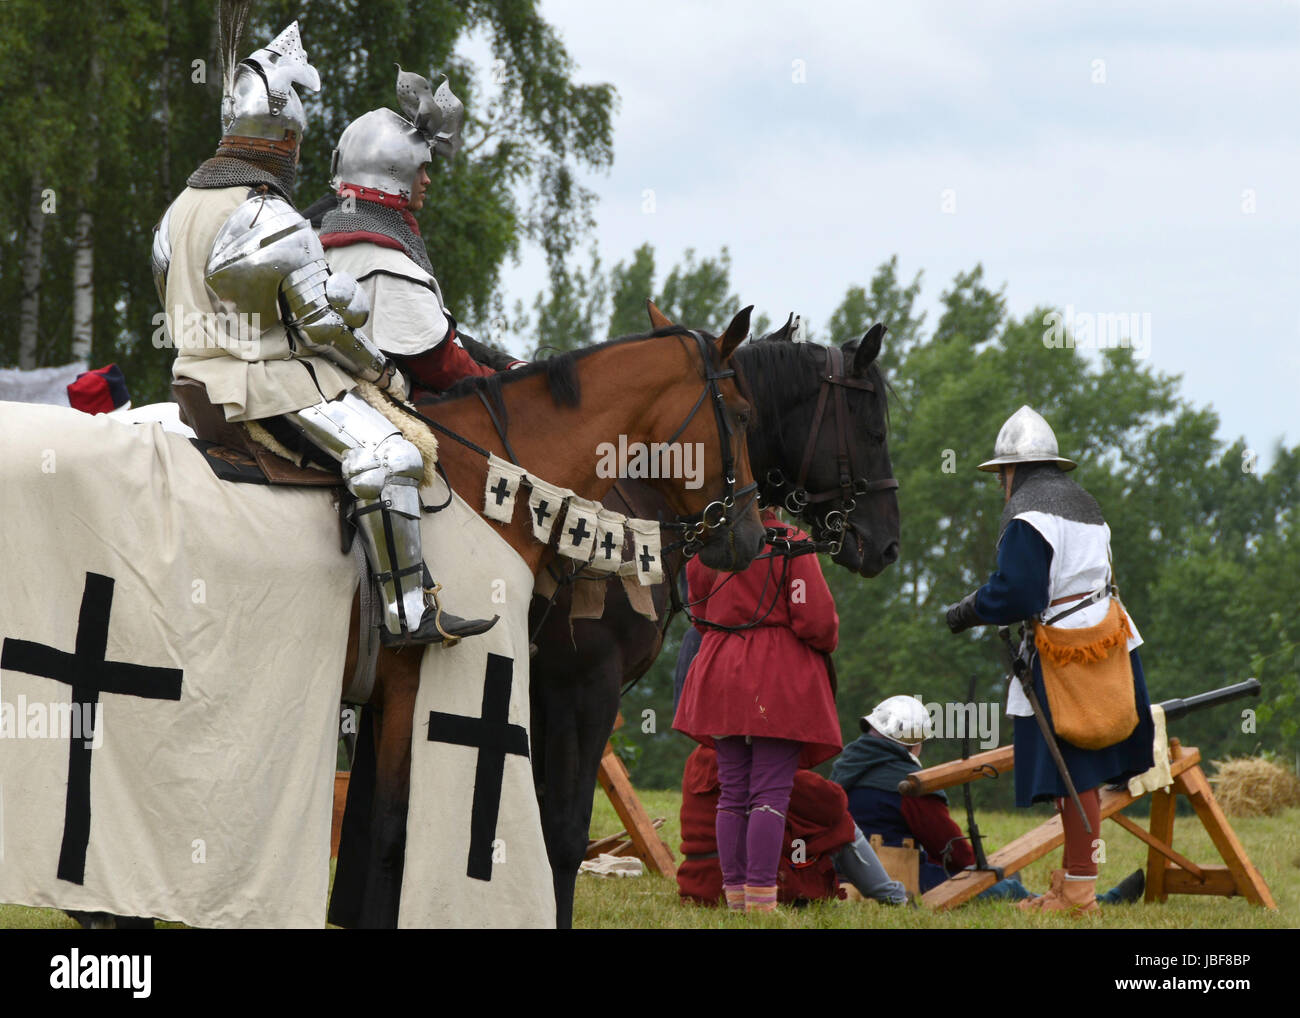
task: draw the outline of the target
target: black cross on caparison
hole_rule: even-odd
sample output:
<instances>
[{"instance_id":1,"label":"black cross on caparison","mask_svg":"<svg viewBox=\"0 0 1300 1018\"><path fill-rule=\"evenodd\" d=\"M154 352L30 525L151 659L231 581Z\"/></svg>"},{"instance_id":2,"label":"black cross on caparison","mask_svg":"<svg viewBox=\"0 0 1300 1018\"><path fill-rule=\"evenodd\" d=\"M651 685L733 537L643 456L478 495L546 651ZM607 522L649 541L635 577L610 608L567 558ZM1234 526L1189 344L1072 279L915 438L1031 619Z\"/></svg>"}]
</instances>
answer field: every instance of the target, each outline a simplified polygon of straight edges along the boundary
<instances>
[{"instance_id":1,"label":"black cross on caparison","mask_svg":"<svg viewBox=\"0 0 1300 1018\"><path fill-rule=\"evenodd\" d=\"M538 503L534 510L538 526L544 525L547 518L553 514L548 507L549 503L543 500Z\"/></svg>"},{"instance_id":2,"label":"black cross on caparison","mask_svg":"<svg viewBox=\"0 0 1300 1018\"><path fill-rule=\"evenodd\" d=\"M585 519L579 517L576 526L569 528L567 532L572 536L572 542L575 547L580 545L591 532L587 530Z\"/></svg>"},{"instance_id":3,"label":"black cross on caparison","mask_svg":"<svg viewBox=\"0 0 1300 1018\"><path fill-rule=\"evenodd\" d=\"M476 718L430 711L427 741L449 743L478 749L471 817L471 834L467 870L468 878L491 881L493 847L499 813L506 754L529 757L528 733L523 726L508 723L513 663L511 658L488 653L481 716Z\"/></svg>"},{"instance_id":4,"label":"black cross on caparison","mask_svg":"<svg viewBox=\"0 0 1300 1018\"><path fill-rule=\"evenodd\" d=\"M115 581L112 577L87 572L80 610L73 654L29 641L6 638L0 651L0 668L36 675L68 684L72 690L72 704L81 703L94 733L100 693L110 693L177 702L181 696L182 670L106 661L109 622ZM90 799L91 749L86 738L70 740L64 831L58 865L57 878L83 885L91 816Z\"/></svg>"},{"instance_id":5,"label":"black cross on caparison","mask_svg":"<svg viewBox=\"0 0 1300 1018\"><path fill-rule=\"evenodd\" d=\"M496 485L492 486L489 490L495 495L495 501L498 506L502 505L509 492L509 487L504 477L500 477Z\"/></svg>"}]
</instances>

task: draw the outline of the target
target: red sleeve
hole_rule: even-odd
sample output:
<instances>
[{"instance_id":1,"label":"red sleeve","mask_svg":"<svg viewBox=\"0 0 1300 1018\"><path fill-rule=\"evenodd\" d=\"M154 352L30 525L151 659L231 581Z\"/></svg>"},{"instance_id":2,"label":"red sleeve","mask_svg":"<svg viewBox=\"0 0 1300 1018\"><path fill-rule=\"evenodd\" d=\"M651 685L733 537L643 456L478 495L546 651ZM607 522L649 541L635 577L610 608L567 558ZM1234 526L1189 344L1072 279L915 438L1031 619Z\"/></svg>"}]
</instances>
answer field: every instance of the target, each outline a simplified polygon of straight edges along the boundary
<instances>
[{"instance_id":1,"label":"red sleeve","mask_svg":"<svg viewBox=\"0 0 1300 1018\"><path fill-rule=\"evenodd\" d=\"M947 871L951 874L974 864L974 855L968 840L949 814L946 804L935 795L918 796L901 796L901 812L909 828L931 861L937 864L943 864L945 846L949 854Z\"/></svg>"},{"instance_id":2,"label":"red sleeve","mask_svg":"<svg viewBox=\"0 0 1300 1018\"><path fill-rule=\"evenodd\" d=\"M403 368L412 375L417 385L435 392L445 391L462 378L470 376L488 376L496 373L493 369L475 361L464 348L454 341L450 334L446 339L433 349L417 356L397 358Z\"/></svg>"},{"instance_id":3,"label":"red sleeve","mask_svg":"<svg viewBox=\"0 0 1300 1018\"><path fill-rule=\"evenodd\" d=\"M838 616L833 598L826 582L816 555L808 554L791 559L788 578L789 612L792 630L801 640L817 650L831 654L836 648L838 640Z\"/></svg>"}]
</instances>

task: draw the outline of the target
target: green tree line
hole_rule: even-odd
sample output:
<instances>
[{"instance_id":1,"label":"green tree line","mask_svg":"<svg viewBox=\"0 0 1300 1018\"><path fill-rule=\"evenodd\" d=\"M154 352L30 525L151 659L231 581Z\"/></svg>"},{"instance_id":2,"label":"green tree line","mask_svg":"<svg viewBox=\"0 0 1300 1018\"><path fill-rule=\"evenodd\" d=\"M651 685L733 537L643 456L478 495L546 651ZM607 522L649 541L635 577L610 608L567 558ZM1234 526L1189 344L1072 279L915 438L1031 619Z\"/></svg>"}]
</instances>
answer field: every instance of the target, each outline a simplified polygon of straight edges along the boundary
<instances>
[{"instance_id":1,"label":"green tree line","mask_svg":"<svg viewBox=\"0 0 1300 1018\"><path fill-rule=\"evenodd\" d=\"M1213 408L1192 406L1180 393L1180 378L1158 372L1123 346L1104 351L1093 361L1073 347L1050 348L1044 341L1046 306L1016 319L978 266L957 276L942 293L937 321L930 327L918 309L922 275L902 280L895 257L881 265L867 285L850 285L819 340L839 342L859 336L877 319L891 327L881 361L893 391L889 444L900 492L902 559L873 580L858 578L822 560L840 615L840 645L836 653L841 727L846 739L856 738L859 718L890 694L920 695L926 703L964 702L973 675L977 701L1005 702L1005 670L991 629L952 637L943 621L943 608L983 582L995 565L995 542L1003 501L995 476L974 469L990 455L1001 422L1026 402L1053 424L1063 453L1080 464L1073 476L1097 497L1111 527L1116 576L1124 600L1145 642L1141 651L1152 701L1183 697L1256 676L1263 685L1262 697L1189 716L1173 725L1171 734L1200 747L1207 760L1264 751L1292 766L1300 752L1300 620L1290 608L1300 596L1300 551L1294 507L1300 487L1300 447L1273 449L1269 469L1243 439L1225 444ZM677 622L655 668L627 695L623 710L631 723L620 741L635 765L634 778L647 787L675 787L692 742L670 731L672 671L683 623ZM699 316L682 320L714 329L728 320L740 303L731 292L725 257L710 259L708 272L693 257L653 289L653 251L645 246L610 273L607 315L622 329L633 323L620 301L622 279L640 265L639 289ZM941 739L927 749L927 764L960 756L960 742ZM1011 804L1010 781L984 783L980 801ZM668 281L695 278L699 287L669 296ZM655 712L655 735L642 733L638 723L647 707ZM1010 742L1010 721L1000 718L1001 742Z\"/></svg>"},{"instance_id":2,"label":"green tree line","mask_svg":"<svg viewBox=\"0 0 1300 1018\"><path fill-rule=\"evenodd\" d=\"M206 0L112 0L93 6L9 0L0 5L0 285L0 307L14 326L0 334L0 364L28 368L85 360L122 365L136 404L167 399L172 353L152 343L159 311L149 265L153 226L199 164L214 153L220 134L221 73L218 59L217 4ZM299 19L306 51L323 78L321 92L303 96L309 122L302 148L296 199L301 208L327 192L331 151L346 124L369 109L395 105L395 64L426 74L446 74L466 106L465 145L452 166L435 159L426 207L418 216L447 302L467 324L500 314L500 269L526 239L541 245L555 271L592 223L593 194L577 180L577 170L605 168L612 159L613 86L576 83L573 61L533 0L264 0L254 3L239 52L242 57L265 44L294 18ZM475 30L491 39L493 66L476 69L456 48Z\"/></svg>"}]
</instances>

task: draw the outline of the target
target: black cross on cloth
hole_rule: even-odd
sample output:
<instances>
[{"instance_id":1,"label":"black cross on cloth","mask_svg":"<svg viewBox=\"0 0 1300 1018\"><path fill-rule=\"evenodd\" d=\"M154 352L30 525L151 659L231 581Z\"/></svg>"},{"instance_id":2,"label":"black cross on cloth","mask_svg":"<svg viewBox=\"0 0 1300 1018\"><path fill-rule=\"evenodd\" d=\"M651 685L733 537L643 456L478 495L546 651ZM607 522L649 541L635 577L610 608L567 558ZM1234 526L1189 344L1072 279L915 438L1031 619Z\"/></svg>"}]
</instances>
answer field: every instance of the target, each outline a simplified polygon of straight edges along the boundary
<instances>
[{"instance_id":1,"label":"black cross on cloth","mask_svg":"<svg viewBox=\"0 0 1300 1018\"><path fill-rule=\"evenodd\" d=\"M576 526L568 529L568 533L572 536L572 542L575 547L581 545L590 532L586 527L586 520L580 517L579 518Z\"/></svg>"},{"instance_id":2,"label":"black cross on cloth","mask_svg":"<svg viewBox=\"0 0 1300 1018\"><path fill-rule=\"evenodd\" d=\"M649 553L649 545L643 545L640 559L642 570L648 572L652 563L656 561L656 557Z\"/></svg>"},{"instance_id":3,"label":"black cross on cloth","mask_svg":"<svg viewBox=\"0 0 1300 1018\"><path fill-rule=\"evenodd\" d=\"M106 660L108 632L115 580L111 577L87 572L75 641L75 650L72 654L25 640L6 638L0 651L0 668L53 679L72 686L72 704L83 703L83 735L92 732L101 692L175 701L180 700L183 671L176 669L144 666ZM88 738L70 740L64 831L57 870L57 878L83 885L91 816L90 799L91 747Z\"/></svg>"},{"instance_id":4,"label":"black cross on cloth","mask_svg":"<svg viewBox=\"0 0 1300 1018\"><path fill-rule=\"evenodd\" d=\"M601 543L604 551L604 557L610 559L613 557L615 544L613 536L610 531L606 531Z\"/></svg>"},{"instance_id":5,"label":"black cross on cloth","mask_svg":"<svg viewBox=\"0 0 1300 1018\"><path fill-rule=\"evenodd\" d=\"M509 492L509 487L504 477L500 477L497 483L489 489L495 496L495 501L498 506L502 505Z\"/></svg>"},{"instance_id":6,"label":"black cross on cloth","mask_svg":"<svg viewBox=\"0 0 1300 1018\"><path fill-rule=\"evenodd\" d=\"M523 726L511 724L507 721L511 690L513 662L511 658L488 653L481 716L476 718L430 711L428 741L472 747L478 750L471 818L471 833L467 872L469 878L491 881L493 845L496 835L506 754L529 757L528 733Z\"/></svg>"},{"instance_id":7,"label":"black cross on cloth","mask_svg":"<svg viewBox=\"0 0 1300 1018\"><path fill-rule=\"evenodd\" d=\"M547 501L540 501L534 510L536 517L538 526L544 525L547 517L554 514L549 510Z\"/></svg>"}]
</instances>

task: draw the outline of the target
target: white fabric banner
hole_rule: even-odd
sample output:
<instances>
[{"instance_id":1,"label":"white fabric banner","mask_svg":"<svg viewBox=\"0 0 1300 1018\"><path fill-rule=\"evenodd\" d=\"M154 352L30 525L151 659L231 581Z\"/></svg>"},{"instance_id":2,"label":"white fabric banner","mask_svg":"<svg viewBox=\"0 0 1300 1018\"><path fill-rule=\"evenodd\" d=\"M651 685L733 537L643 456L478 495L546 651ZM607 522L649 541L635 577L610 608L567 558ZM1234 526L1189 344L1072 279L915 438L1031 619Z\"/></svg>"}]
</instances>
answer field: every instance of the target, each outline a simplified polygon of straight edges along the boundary
<instances>
[{"instance_id":1,"label":"white fabric banner","mask_svg":"<svg viewBox=\"0 0 1300 1018\"><path fill-rule=\"evenodd\" d=\"M648 586L661 582L664 576L661 561L661 538L660 525L655 521L636 519L629 519L626 526L633 534L633 548L634 564L639 582Z\"/></svg>"},{"instance_id":2,"label":"white fabric banner","mask_svg":"<svg viewBox=\"0 0 1300 1018\"><path fill-rule=\"evenodd\" d=\"M107 415L91 416L66 408L0 403L0 556L0 794L4 795L0 902L151 917L203 927L324 927L329 872L329 841L342 674L356 574L352 558L340 552L332 491L221 482L191 443L156 424L131 425Z\"/></svg>"},{"instance_id":3,"label":"white fabric banner","mask_svg":"<svg viewBox=\"0 0 1300 1018\"><path fill-rule=\"evenodd\" d=\"M424 519L422 531L427 560L438 576L447 578L447 604L464 617L502 616L492 630L448 648L432 647L423 656L415 707L406 848L398 925L405 928L549 928L555 925L553 882L543 836L530 759L529 650L528 614L535 578L515 551L458 496L446 510ZM424 499L441 502L447 494L439 481Z\"/></svg>"},{"instance_id":4,"label":"white fabric banner","mask_svg":"<svg viewBox=\"0 0 1300 1018\"><path fill-rule=\"evenodd\" d=\"M548 544L556 521L561 514L565 500L574 494L571 490L559 487L529 476L528 481L531 487L528 503L532 522L534 537L543 544Z\"/></svg>"},{"instance_id":5,"label":"white fabric banner","mask_svg":"<svg viewBox=\"0 0 1300 1018\"><path fill-rule=\"evenodd\" d=\"M506 524L511 523L519 486L525 475L522 467L517 466L501 459L494 454L490 454L484 497L484 514L490 518Z\"/></svg>"},{"instance_id":6,"label":"white fabric banner","mask_svg":"<svg viewBox=\"0 0 1300 1018\"><path fill-rule=\"evenodd\" d=\"M598 523L599 503L575 495L566 500L566 512L557 542L558 554L584 563L591 561L596 551L596 538Z\"/></svg>"},{"instance_id":7,"label":"white fabric banner","mask_svg":"<svg viewBox=\"0 0 1300 1018\"><path fill-rule=\"evenodd\" d=\"M612 510L601 508L598 513L595 541L595 555L591 562L592 569L601 572L617 572L622 562L625 532L626 516Z\"/></svg>"}]
</instances>

